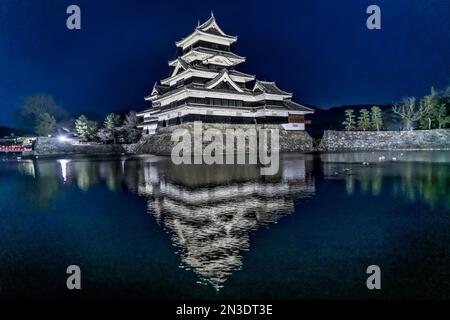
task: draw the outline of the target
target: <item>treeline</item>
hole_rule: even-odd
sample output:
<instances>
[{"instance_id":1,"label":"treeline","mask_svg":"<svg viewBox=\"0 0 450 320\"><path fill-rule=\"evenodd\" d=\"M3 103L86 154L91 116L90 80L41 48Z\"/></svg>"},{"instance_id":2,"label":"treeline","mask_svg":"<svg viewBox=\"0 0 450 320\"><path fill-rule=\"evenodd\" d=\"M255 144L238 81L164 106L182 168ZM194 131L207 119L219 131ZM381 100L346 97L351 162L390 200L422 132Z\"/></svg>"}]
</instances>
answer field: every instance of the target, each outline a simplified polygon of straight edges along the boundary
<instances>
[{"instance_id":1,"label":"treeline","mask_svg":"<svg viewBox=\"0 0 450 320\"><path fill-rule=\"evenodd\" d=\"M424 130L448 128L450 121L450 87L443 91L438 91L432 87L429 94L420 99L413 97L404 98L400 103L396 103L392 105L392 112L397 115L403 130L412 130L418 128ZM360 110L357 118L352 109L345 110L345 120L342 124L345 130L350 131L358 131L383 130L383 115L381 110L378 106L374 106L369 110L365 108Z\"/></svg>"},{"instance_id":2,"label":"treeline","mask_svg":"<svg viewBox=\"0 0 450 320\"><path fill-rule=\"evenodd\" d=\"M47 94L40 94L26 97L23 104L18 110L17 114L21 123L28 128L33 128L33 132L38 136L52 136L58 134L70 134L77 135L81 141L88 142L95 141L106 143L133 143L139 140L141 136L141 130L137 128L138 120L135 112L131 111L122 119L120 115L112 113L108 115L102 123L90 119L86 116L82 115L75 119L69 118L68 113L61 107L57 104L52 96Z\"/></svg>"},{"instance_id":3,"label":"treeline","mask_svg":"<svg viewBox=\"0 0 450 320\"><path fill-rule=\"evenodd\" d=\"M75 120L75 129L81 141L87 142L96 141L107 143L133 143L138 141L141 136L141 131L137 127L138 120L134 111L130 111L123 120L119 115L112 113L109 114L105 119L101 127L96 121L90 120L84 115L82 115Z\"/></svg>"},{"instance_id":4,"label":"treeline","mask_svg":"<svg viewBox=\"0 0 450 320\"><path fill-rule=\"evenodd\" d=\"M343 123L344 128L348 131L355 130L362 131L375 130L379 131L383 126L383 121L381 108L377 106L373 106L370 111L364 108L359 111L359 115L357 120L352 109L345 110L345 120Z\"/></svg>"}]
</instances>

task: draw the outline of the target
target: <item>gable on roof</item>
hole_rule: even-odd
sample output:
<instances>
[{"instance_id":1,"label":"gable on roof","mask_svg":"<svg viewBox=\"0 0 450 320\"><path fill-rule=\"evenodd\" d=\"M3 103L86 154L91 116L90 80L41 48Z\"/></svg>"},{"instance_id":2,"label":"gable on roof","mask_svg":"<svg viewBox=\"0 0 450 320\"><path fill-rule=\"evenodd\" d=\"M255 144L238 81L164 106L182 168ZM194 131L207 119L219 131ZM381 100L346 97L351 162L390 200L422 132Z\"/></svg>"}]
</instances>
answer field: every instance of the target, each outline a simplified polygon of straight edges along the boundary
<instances>
[{"instance_id":1,"label":"gable on roof","mask_svg":"<svg viewBox=\"0 0 450 320\"><path fill-rule=\"evenodd\" d=\"M216 55L210 57L203 61L204 64L211 64L225 66L232 66L236 63L234 63L228 58L220 54L216 54Z\"/></svg>"},{"instance_id":2,"label":"gable on roof","mask_svg":"<svg viewBox=\"0 0 450 320\"><path fill-rule=\"evenodd\" d=\"M157 86L157 82L155 82L151 92L150 96L158 95L159 93L156 87Z\"/></svg>"},{"instance_id":3,"label":"gable on roof","mask_svg":"<svg viewBox=\"0 0 450 320\"><path fill-rule=\"evenodd\" d=\"M197 29L202 31L205 32L214 34L218 35L227 36L222 30L217 23L217 22L213 14L214 13L211 13L211 17L205 22L197 27Z\"/></svg>"},{"instance_id":4,"label":"gable on roof","mask_svg":"<svg viewBox=\"0 0 450 320\"><path fill-rule=\"evenodd\" d=\"M161 95L165 93L169 90L169 87L164 85L159 85L156 81L153 86L152 90L149 96L145 97L145 99L149 99L150 100L156 99L159 95Z\"/></svg>"},{"instance_id":5,"label":"gable on roof","mask_svg":"<svg viewBox=\"0 0 450 320\"><path fill-rule=\"evenodd\" d=\"M175 67L171 75L172 76L178 75L177 74L181 71L179 70L183 71L188 70L189 66L182 58L178 58L176 61Z\"/></svg>"},{"instance_id":6,"label":"gable on roof","mask_svg":"<svg viewBox=\"0 0 450 320\"><path fill-rule=\"evenodd\" d=\"M204 61L210 59L214 57L223 57L230 61L232 65L236 65L245 61L245 58L231 52L217 50L209 48L197 47L190 50L180 57L187 63L191 63L194 61ZM168 66L175 66L177 62L177 58L168 62Z\"/></svg>"},{"instance_id":7,"label":"gable on roof","mask_svg":"<svg viewBox=\"0 0 450 320\"><path fill-rule=\"evenodd\" d=\"M243 89L236 84L230 77L227 69L223 69L217 76L210 81L205 84L205 88L207 89L211 89L218 86L220 84L224 83L228 84L237 91L239 92L243 92Z\"/></svg>"}]
</instances>

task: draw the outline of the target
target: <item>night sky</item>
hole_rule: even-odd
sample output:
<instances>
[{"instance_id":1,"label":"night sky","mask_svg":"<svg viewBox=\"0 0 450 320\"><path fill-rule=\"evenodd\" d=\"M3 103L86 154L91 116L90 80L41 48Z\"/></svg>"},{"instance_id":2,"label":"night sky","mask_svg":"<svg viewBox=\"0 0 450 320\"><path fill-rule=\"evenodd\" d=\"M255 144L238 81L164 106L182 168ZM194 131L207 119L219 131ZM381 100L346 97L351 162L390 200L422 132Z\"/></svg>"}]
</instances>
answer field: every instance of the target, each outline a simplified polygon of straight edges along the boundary
<instances>
[{"instance_id":1,"label":"night sky","mask_svg":"<svg viewBox=\"0 0 450 320\"><path fill-rule=\"evenodd\" d=\"M427 93L432 85L442 89L450 84L450 0L376 0L264 1L128 1L0 0L0 125L18 126L12 114L25 96L44 92L52 95L72 116L84 112L102 117L109 112L131 109L140 110L148 105L142 98L149 93L155 81L167 77L171 71L166 62L176 56L175 42L193 31L198 21L203 22L208 19L212 9L219 24L226 33L239 36L233 51L247 58L247 62L237 67L241 71L256 75L258 79L271 81L275 80L280 88L294 93L294 100L326 108L331 106L367 103L388 103L406 96L421 96ZM71 4L79 4L82 14L82 31L69 31L66 27L66 7ZM366 26L366 9L371 3L381 6L382 30L368 30Z\"/></svg>"}]
</instances>

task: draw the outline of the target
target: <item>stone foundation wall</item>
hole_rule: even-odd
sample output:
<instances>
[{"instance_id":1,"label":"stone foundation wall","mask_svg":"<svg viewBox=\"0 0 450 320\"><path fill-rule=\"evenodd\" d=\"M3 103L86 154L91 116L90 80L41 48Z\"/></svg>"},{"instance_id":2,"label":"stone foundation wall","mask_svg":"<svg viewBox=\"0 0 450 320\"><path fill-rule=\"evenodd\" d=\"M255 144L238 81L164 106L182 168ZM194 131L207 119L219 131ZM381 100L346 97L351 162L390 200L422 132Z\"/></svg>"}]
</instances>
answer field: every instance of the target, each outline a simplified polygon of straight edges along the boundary
<instances>
[{"instance_id":1,"label":"stone foundation wall","mask_svg":"<svg viewBox=\"0 0 450 320\"><path fill-rule=\"evenodd\" d=\"M259 129L279 129L279 136L280 152L304 152L313 151L313 140L306 131L286 131L279 125L268 125L258 124L254 125L246 124L214 124L202 123L202 131L212 128L217 129L224 135L227 129L240 129L247 130L251 128L256 129L256 138L257 140ZM180 125L163 128L159 128L155 135L145 138L145 143L142 143L140 147L137 148L137 153L147 153L161 155L170 155L173 147L175 146L176 142L171 141L171 137L174 130L179 129L186 129L191 135L191 146L193 145L194 137L194 130L193 123L186 123ZM250 150L248 147L247 139L245 151L247 153L257 152L257 150ZM203 148L211 143L208 141L203 141ZM224 136L224 145L226 140ZM200 137L196 137L196 139L200 139ZM222 153L226 153L224 149Z\"/></svg>"},{"instance_id":2,"label":"stone foundation wall","mask_svg":"<svg viewBox=\"0 0 450 320\"><path fill-rule=\"evenodd\" d=\"M450 129L437 129L435 130L395 131L349 131L325 131L317 151L366 151L389 150L411 150L444 149L450 150ZM187 123L177 126L159 129L156 135L143 138L137 144L117 145L108 145L92 143L86 144L80 144L60 141L56 138L38 138L35 143L33 151L23 155L49 156L82 154L88 155L143 154L169 155L176 143L171 141L172 132L178 128L185 128L191 133L193 145L193 123ZM257 133L255 139L258 139L258 130L264 128L279 129L279 138L280 152L307 152L314 151L313 140L306 131L286 131L278 125L243 125L221 124L203 124L203 131L213 127L224 133L229 129L241 128L245 130L255 128ZM258 151L249 149L247 139L245 153L252 153ZM211 143L208 141L203 141L203 148ZM235 147L235 152L239 151Z\"/></svg>"},{"instance_id":3,"label":"stone foundation wall","mask_svg":"<svg viewBox=\"0 0 450 320\"><path fill-rule=\"evenodd\" d=\"M326 130L321 141L319 148L320 151L362 151L385 150L430 149L450 149L450 130L446 129L436 129L434 130L395 131L336 131Z\"/></svg>"}]
</instances>

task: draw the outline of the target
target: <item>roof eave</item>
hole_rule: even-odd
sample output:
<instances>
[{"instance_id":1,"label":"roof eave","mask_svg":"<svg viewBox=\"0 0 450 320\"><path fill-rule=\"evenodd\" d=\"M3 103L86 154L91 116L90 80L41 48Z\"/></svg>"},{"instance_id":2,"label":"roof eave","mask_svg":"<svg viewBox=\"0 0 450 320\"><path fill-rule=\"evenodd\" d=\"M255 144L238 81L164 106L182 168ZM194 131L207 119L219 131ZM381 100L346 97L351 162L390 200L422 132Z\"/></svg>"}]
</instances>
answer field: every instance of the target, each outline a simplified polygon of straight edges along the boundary
<instances>
[{"instance_id":1,"label":"roof eave","mask_svg":"<svg viewBox=\"0 0 450 320\"><path fill-rule=\"evenodd\" d=\"M230 44L231 44L237 41L238 37L237 36L233 36L225 35L226 36L221 35L217 35L205 32L198 29L197 29L185 38L182 39L176 42L175 43L177 47L182 47L184 43L188 42L189 40L197 34L203 35L210 36L214 38L219 38L226 39L231 41Z\"/></svg>"}]
</instances>

